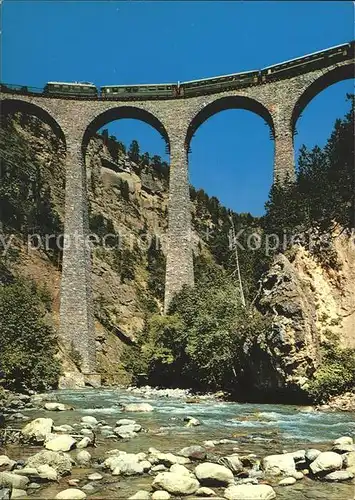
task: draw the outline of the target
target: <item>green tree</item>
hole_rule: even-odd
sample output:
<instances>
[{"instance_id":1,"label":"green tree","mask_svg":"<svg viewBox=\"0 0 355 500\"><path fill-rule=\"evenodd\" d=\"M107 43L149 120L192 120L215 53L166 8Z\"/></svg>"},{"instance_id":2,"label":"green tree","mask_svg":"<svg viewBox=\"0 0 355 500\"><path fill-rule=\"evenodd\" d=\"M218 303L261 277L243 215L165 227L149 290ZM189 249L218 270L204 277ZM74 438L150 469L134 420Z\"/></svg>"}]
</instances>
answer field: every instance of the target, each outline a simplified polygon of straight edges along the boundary
<instances>
[{"instance_id":1,"label":"green tree","mask_svg":"<svg viewBox=\"0 0 355 500\"><path fill-rule=\"evenodd\" d=\"M139 163L140 157L140 149L137 140L132 140L128 151L128 155L131 161L136 162L134 163Z\"/></svg>"},{"instance_id":2,"label":"green tree","mask_svg":"<svg viewBox=\"0 0 355 500\"><path fill-rule=\"evenodd\" d=\"M34 284L27 281L17 281L11 284L0 287L0 373L3 385L8 388L18 390L25 390L29 389L46 390L56 386L60 372L60 365L55 356L57 349L56 337L53 330L45 320L45 309Z\"/></svg>"}]
</instances>

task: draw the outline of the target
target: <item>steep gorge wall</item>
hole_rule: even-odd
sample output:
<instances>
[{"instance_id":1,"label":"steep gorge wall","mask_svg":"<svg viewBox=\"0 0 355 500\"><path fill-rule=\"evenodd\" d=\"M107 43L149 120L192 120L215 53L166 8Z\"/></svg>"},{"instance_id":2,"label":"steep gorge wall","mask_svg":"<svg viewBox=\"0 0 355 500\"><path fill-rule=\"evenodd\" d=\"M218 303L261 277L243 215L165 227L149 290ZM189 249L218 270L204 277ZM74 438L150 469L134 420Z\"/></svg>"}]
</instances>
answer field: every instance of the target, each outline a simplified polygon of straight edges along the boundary
<instances>
[{"instance_id":1,"label":"steep gorge wall","mask_svg":"<svg viewBox=\"0 0 355 500\"><path fill-rule=\"evenodd\" d=\"M355 247L353 235L341 234L333 239L333 249L336 255L337 269L323 265L311 253L301 246L293 247L290 258L283 254L276 255L272 265L263 278L259 306L263 312L271 313L273 320L272 334L266 339L267 351L272 361L272 368L277 380L277 389L281 391L288 388L296 392L305 387L321 361L321 344L338 342L341 347L355 347Z\"/></svg>"}]
</instances>

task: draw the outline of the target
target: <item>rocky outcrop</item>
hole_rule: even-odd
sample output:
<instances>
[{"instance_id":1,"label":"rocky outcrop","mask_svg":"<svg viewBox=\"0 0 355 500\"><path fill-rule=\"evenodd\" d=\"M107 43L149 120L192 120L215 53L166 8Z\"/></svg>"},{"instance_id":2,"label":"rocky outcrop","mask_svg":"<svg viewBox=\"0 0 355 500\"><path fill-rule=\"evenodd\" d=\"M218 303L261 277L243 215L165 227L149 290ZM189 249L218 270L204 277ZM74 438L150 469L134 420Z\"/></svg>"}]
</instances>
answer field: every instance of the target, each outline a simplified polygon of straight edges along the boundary
<instances>
[{"instance_id":1,"label":"rocky outcrop","mask_svg":"<svg viewBox=\"0 0 355 500\"><path fill-rule=\"evenodd\" d=\"M350 237L344 234L333 240L333 250L336 256L337 269L321 264L314 255L300 246L294 247L287 254L277 254L270 268L263 277L257 305L262 312L267 313L272 317L272 331L259 340L255 350L253 371L254 385L265 391L294 394L300 397L321 360L321 344L339 339L342 346L355 347L355 248ZM258 349L261 344L263 349Z\"/></svg>"}]
</instances>

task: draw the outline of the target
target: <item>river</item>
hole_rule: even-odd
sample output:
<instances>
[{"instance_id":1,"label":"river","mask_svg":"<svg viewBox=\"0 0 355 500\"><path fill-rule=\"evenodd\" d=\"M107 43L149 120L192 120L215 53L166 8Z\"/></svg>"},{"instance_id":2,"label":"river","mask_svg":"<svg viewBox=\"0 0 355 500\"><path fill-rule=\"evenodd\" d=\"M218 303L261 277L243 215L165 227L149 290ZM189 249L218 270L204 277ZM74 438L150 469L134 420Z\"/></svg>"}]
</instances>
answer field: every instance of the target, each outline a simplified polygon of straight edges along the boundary
<instances>
[{"instance_id":1,"label":"river","mask_svg":"<svg viewBox=\"0 0 355 500\"><path fill-rule=\"evenodd\" d=\"M217 445L210 450L210 456L218 456L230 454L235 449L243 455L252 453L261 458L270 454L307 448L317 448L323 451L331 449L331 442L340 436L349 435L355 438L355 413L326 413L295 406L263 404L247 404L219 401L209 398L188 404L186 398L150 396L132 393L122 389L84 389L75 391L67 390L49 392L50 397L74 407L75 411L51 412L40 410L29 410L23 413L32 418L44 416L53 418L55 425L68 424L78 424L82 416L91 415L113 426L119 418L132 418L145 429L136 438L121 441L108 439L97 433L97 448L89 448L94 458L103 458L107 450L115 448L129 452L147 452L149 447L155 447L162 451L176 452L185 446L196 444L202 445L205 440L216 440L225 439L233 441ZM318 499L351 500L355 498L354 484L326 483L312 480L306 477L292 486L284 487L277 487L278 477L273 485L278 498L290 500L314 500ZM152 479L149 475L112 481L107 473L107 480L88 498L127 498L140 489L149 489ZM133 402L148 402L155 408L151 413L124 413L120 405ZM194 416L201 422L200 426L186 427L185 416ZM72 477L81 477L89 471L81 469L73 469ZM48 488L39 492L34 498L46 498ZM51 492L59 491L59 486L51 486ZM25 455L33 454L34 450L26 449Z\"/></svg>"}]
</instances>

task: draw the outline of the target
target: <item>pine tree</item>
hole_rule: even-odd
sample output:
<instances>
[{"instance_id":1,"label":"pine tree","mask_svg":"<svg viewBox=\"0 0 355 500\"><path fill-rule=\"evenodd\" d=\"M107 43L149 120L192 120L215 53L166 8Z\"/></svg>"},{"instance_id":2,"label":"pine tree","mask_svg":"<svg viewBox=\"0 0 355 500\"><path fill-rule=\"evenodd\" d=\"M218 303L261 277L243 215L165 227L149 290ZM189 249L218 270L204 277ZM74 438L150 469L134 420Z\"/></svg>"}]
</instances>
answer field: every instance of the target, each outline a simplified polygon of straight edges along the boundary
<instances>
[{"instance_id":1,"label":"pine tree","mask_svg":"<svg viewBox=\"0 0 355 500\"><path fill-rule=\"evenodd\" d=\"M129 148L128 155L131 161L138 163L140 159L140 149L137 140L132 140L132 141Z\"/></svg>"}]
</instances>

